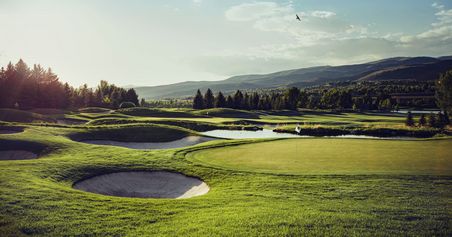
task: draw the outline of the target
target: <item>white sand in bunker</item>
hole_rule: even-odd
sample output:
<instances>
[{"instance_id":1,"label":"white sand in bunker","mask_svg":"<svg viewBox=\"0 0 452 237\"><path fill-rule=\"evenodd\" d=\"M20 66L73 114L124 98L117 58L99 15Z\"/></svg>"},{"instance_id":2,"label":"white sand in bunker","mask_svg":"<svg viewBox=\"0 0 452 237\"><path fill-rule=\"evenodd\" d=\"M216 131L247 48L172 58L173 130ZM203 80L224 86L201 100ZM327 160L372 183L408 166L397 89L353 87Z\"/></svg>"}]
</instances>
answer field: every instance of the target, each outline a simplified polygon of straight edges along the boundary
<instances>
[{"instance_id":1,"label":"white sand in bunker","mask_svg":"<svg viewBox=\"0 0 452 237\"><path fill-rule=\"evenodd\" d=\"M169 142L123 142L108 140L82 140L81 142L98 145L107 145L124 147L134 149L166 149L186 147L213 140L217 140L215 138L196 136L189 136L184 138L177 140Z\"/></svg>"},{"instance_id":2,"label":"white sand in bunker","mask_svg":"<svg viewBox=\"0 0 452 237\"><path fill-rule=\"evenodd\" d=\"M178 173L162 171L154 171L148 172L139 171L135 172L119 172L97 176L78 182L73 186L74 188L88 192L112 196L127 197L152 198L188 198L206 194L209 190L208 185L202 181L196 178L186 176L182 174Z\"/></svg>"},{"instance_id":3,"label":"white sand in bunker","mask_svg":"<svg viewBox=\"0 0 452 237\"><path fill-rule=\"evenodd\" d=\"M39 156L38 155L28 151L20 150L7 150L5 151L0 151L0 160L18 160L35 159Z\"/></svg>"}]
</instances>

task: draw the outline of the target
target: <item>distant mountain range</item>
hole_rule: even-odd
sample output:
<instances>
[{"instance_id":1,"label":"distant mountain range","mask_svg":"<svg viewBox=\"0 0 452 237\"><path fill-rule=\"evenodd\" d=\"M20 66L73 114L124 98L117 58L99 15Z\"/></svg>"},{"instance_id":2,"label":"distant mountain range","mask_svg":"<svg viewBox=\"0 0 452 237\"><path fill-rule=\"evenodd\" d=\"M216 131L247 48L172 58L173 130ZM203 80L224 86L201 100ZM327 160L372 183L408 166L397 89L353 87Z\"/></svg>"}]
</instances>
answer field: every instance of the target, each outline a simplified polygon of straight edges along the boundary
<instances>
[{"instance_id":1,"label":"distant mountain range","mask_svg":"<svg viewBox=\"0 0 452 237\"><path fill-rule=\"evenodd\" d=\"M193 96L198 88L204 91L210 88L215 91L221 91L227 93L233 92L238 89L244 90L251 89L290 87L292 86L301 87L313 86L335 81L364 81L387 80L436 80L440 74L448 70L452 70L452 56L447 56L438 58L428 57L403 57L391 58L367 63L350 65L336 66L323 66L289 70L267 74L242 75L229 78L225 80L217 81L190 81L167 85L155 86L134 87L140 97L148 99L180 98Z\"/></svg>"}]
</instances>

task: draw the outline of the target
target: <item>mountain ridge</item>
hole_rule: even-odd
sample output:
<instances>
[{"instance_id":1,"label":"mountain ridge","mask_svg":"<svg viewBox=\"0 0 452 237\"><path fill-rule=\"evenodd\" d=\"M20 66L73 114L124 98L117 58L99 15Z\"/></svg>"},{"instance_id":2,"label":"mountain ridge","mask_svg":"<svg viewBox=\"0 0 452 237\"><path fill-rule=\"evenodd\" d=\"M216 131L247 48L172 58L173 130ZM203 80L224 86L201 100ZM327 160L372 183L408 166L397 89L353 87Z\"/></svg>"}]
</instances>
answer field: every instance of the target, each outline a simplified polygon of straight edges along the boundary
<instances>
[{"instance_id":1,"label":"mountain ridge","mask_svg":"<svg viewBox=\"0 0 452 237\"><path fill-rule=\"evenodd\" d=\"M238 89L242 90L263 88L266 89L295 86L302 87L313 86L335 81L355 81L378 80L436 80L439 74L452 69L452 56L444 56L436 58L432 57L421 56L419 57L394 57L365 63L357 64L334 66L320 66L279 71L267 74L252 74L232 76L224 80L216 81L188 81L166 85L134 87L141 98L150 99L180 98L193 96L197 89L205 90L209 88L215 91L222 91L226 93L230 93Z\"/></svg>"}]
</instances>

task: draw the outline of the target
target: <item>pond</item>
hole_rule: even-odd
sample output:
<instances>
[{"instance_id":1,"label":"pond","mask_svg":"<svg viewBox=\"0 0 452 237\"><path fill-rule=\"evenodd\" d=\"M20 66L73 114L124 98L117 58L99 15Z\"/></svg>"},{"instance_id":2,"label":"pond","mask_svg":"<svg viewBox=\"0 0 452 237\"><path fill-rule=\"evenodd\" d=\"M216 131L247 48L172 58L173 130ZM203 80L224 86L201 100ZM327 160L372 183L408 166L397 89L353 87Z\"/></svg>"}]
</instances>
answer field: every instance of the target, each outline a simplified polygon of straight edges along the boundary
<instances>
[{"instance_id":1,"label":"pond","mask_svg":"<svg viewBox=\"0 0 452 237\"><path fill-rule=\"evenodd\" d=\"M390 112L402 114L407 114L409 111L414 114L431 114L429 113L437 114L441 111L439 110L396 110L398 111L394 110Z\"/></svg>"},{"instance_id":2,"label":"pond","mask_svg":"<svg viewBox=\"0 0 452 237\"><path fill-rule=\"evenodd\" d=\"M231 139L247 139L268 138L309 138L320 137L318 136L314 136L300 135L285 133L278 133L273 131L269 129L264 129L256 131L238 130L213 130L201 133L202 135L220 138ZM341 135L337 136L322 136L328 138L348 138L371 139L378 139L399 140L415 140L415 138L407 137L381 137L361 135Z\"/></svg>"},{"instance_id":3,"label":"pond","mask_svg":"<svg viewBox=\"0 0 452 237\"><path fill-rule=\"evenodd\" d=\"M233 139L259 138L281 138L299 137L301 136L292 134L284 133L276 133L269 129L265 129L261 130L254 131L242 130L213 130L201 133L202 135L220 138Z\"/></svg>"}]
</instances>

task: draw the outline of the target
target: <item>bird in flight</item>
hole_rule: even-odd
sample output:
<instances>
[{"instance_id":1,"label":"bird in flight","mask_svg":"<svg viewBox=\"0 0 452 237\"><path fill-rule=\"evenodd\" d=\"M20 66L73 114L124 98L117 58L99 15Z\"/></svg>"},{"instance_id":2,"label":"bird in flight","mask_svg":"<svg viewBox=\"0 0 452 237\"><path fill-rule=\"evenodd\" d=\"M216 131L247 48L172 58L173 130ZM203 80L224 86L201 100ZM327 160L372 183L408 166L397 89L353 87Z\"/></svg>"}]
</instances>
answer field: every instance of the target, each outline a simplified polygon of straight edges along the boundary
<instances>
[{"instance_id":1,"label":"bird in flight","mask_svg":"<svg viewBox=\"0 0 452 237\"><path fill-rule=\"evenodd\" d=\"M301 21L301 19L298 15L297 13L296 15L296 19L300 21Z\"/></svg>"}]
</instances>

